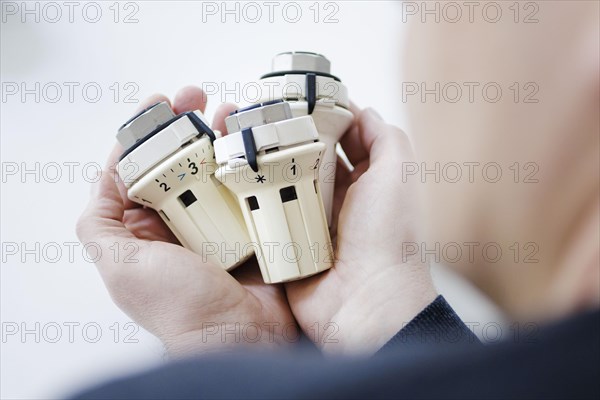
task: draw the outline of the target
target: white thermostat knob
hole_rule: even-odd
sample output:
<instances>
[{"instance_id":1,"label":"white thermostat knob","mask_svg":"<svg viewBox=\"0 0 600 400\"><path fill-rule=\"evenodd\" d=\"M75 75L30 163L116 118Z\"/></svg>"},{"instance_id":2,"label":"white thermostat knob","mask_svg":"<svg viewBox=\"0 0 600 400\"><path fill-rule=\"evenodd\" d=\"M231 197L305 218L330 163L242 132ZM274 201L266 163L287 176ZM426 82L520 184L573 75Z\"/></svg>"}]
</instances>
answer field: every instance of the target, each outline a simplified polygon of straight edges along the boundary
<instances>
[{"instance_id":1,"label":"white thermostat knob","mask_svg":"<svg viewBox=\"0 0 600 400\"><path fill-rule=\"evenodd\" d=\"M330 73L330 61L322 55L316 53L295 51L282 53L275 56L272 62L272 71L262 76L259 82L261 86L261 96L258 102L265 102L281 99L289 102L293 117L312 116L318 132L320 141L326 144L327 148L321 163L320 181L322 190L322 196L327 216L328 222L331 223L331 217L337 160L336 145L344 133L350 126L353 120L353 115L349 110L350 104L347 89L338 78Z\"/></svg>"},{"instance_id":2,"label":"white thermostat knob","mask_svg":"<svg viewBox=\"0 0 600 400\"><path fill-rule=\"evenodd\" d=\"M318 178L320 165L326 152L326 145L320 142L318 133L312 118L308 116L293 118L289 103L280 100L252 106L234 113L225 119L229 134L214 142L216 158L219 167L215 176L237 196L253 243L257 245L255 251L264 281L268 283L285 282L304 278L331 268L333 261L333 252Z\"/></svg>"},{"instance_id":3,"label":"white thermostat knob","mask_svg":"<svg viewBox=\"0 0 600 400\"><path fill-rule=\"evenodd\" d=\"M154 105L136 115L120 128L116 137L125 149L117 167L118 172L128 191L128 197L133 201L156 210L184 247L199 254L208 261L228 271L246 260L254 253L240 209L235 198L214 176L217 166L214 155L213 141L221 134L211 131L202 113L197 111L175 115L167 103L163 102Z\"/></svg>"}]
</instances>

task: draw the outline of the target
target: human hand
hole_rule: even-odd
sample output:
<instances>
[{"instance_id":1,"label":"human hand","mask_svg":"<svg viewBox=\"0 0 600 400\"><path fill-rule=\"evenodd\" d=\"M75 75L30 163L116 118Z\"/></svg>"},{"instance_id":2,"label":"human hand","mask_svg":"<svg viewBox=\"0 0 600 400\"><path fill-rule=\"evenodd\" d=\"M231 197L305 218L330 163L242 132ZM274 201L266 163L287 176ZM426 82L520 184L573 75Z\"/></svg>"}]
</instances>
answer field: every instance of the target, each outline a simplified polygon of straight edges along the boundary
<instances>
[{"instance_id":1,"label":"human hand","mask_svg":"<svg viewBox=\"0 0 600 400\"><path fill-rule=\"evenodd\" d=\"M360 110L353 106L355 121L340 142L355 169L351 172L339 160L336 176L333 213L334 217L335 266L326 272L307 279L286 284L288 300L295 317L303 331L326 353L370 354L380 348L431 302L437 296L427 264L421 262L419 253L408 258L402 251L402 243L415 242L415 190L401 180L402 163L413 161L413 155L409 139L401 130L384 122L373 109Z\"/></svg>"},{"instance_id":2,"label":"human hand","mask_svg":"<svg viewBox=\"0 0 600 400\"><path fill-rule=\"evenodd\" d=\"M115 170L115 164L123 150L118 144L113 151L99 181L94 185L90 202L77 223L77 234L83 243L95 243L102 253L96 264L111 296L117 305L135 321L160 339L172 355L185 355L190 353L215 351L241 344L258 343L270 346L282 345L296 338L296 324L288 305L282 285L267 285L263 283L255 258L238 268L230 274L219 267L205 262L202 257L180 246L177 240L155 211L127 199L126 190ZM173 106L176 113L199 109L204 112L207 96L198 88L188 87L177 93ZM213 129L224 131L224 118L232 109L232 105L223 105L217 110ZM155 95L145 101L140 109L161 101L169 101L165 96Z\"/></svg>"}]
</instances>

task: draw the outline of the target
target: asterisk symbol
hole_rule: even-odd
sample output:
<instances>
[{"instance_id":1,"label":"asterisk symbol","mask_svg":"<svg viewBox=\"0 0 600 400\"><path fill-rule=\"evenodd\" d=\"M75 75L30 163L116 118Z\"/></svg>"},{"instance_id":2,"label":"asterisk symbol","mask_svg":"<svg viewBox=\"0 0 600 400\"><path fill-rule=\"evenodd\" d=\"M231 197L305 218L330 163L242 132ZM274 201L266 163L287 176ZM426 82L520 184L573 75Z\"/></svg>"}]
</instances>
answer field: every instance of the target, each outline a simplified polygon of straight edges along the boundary
<instances>
[{"instance_id":1,"label":"asterisk symbol","mask_svg":"<svg viewBox=\"0 0 600 400\"><path fill-rule=\"evenodd\" d=\"M265 179L264 175L257 175L255 178L257 183L264 183Z\"/></svg>"}]
</instances>

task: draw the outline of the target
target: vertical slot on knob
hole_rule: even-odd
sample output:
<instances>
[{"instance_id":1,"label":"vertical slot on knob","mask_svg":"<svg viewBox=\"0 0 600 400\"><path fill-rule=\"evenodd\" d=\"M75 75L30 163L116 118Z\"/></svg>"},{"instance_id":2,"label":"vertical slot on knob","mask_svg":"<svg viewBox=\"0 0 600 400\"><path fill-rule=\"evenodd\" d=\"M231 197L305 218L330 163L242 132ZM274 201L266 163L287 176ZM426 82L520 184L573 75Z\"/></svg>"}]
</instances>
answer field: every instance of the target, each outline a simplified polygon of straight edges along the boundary
<instances>
[{"instance_id":1,"label":"vertical slot on knob","mask_svg":"<svg viewBox=\"0 0 600 400\"><path fill-rule=\"evenodd\" d=\"M285 259L295 262L297 266L299 275L316 273L312 254L310 250L310 244L308 240L307 230L308 226L312 221L307 221L303 214L298 197L296 186L290 186L280 189L280 196L284 211L291 242L281 244L285 255ZM300 190L300 195L306 195L301 186L297 188Z\"/></svg>"},{"instance_id":2,"label":"vertical slot on knob","mask_svg":"<svg viewBox=\"0 0 600 400\"><path fill-rule=\"evenodd\" d=\"M186 208L190 206L192 204L197 201L197 199L193 193L189 190L187 190L179 196L179 200Z\"/></svg>"},{"instance_id":3,"label":"vertical slot on knob","mask_svg":"<svg viewBox=\"0 0 600 400\"><path fill-rule=\"evenodd\" d=\"M170 222L170 218L167 215L163 210L160 210L159 213L163 218L165 220Z\"/></svg>"},{"instance_id":4,"label":"vertical slot on knob","mask_svg":"<svg viewBox=\"0 0 600 400\"><path fill-rule=\"evenodd\" d=\"M297 196L296 191L294 186L291 186L280 189L280 193L281 199L283 203L285 203L289 201L297 200Z\"/></svg>"},{"instance_id":5,"label":"vertical slot on knob","mask_svg":"<svg viewBox=\"0 0 600 400\"><path fill-rule=\"evenodd\" d=\"M251 211L252 211L256 210L260 208L257 198L254 196L250 196L252 197L248 197L246 200Z\"/></svg>"}]
</instances>

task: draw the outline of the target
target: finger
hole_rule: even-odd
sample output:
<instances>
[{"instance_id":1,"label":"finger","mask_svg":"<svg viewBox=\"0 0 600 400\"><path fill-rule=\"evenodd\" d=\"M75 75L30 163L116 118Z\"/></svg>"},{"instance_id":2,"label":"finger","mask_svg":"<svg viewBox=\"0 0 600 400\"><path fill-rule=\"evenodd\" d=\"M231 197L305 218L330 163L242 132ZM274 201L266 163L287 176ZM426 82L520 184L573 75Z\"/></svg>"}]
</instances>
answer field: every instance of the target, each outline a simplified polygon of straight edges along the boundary
<instances>
[{"instance_id":1,"label":"finger","mask_svg":"<svg viewBox=\"0 0 600 400\"><path fill-rule=\"evenodd\" d=\"M351 172L347 168L345 163L338 155L336 162L337 163L336 168L335 183L334 183L336 192L340 186L340 188L347 187L353 183Z\"/></svg>"},{"instance_id":2,"label":"finger","mask_svg":"<svg viewBox=\"0 0 600 400\"><path fill-rule=\"evenodd\" d=\"M229 103L224 103L219 106L215 112L213 120L212 128L221 132L223 136L228 133L226 127L224 119L231 114L230 113L238 109L236 105Z\"/></svg>"},{"instance_id":3,"label":"finger","mask_svg":"<svg viewBox=\"0 0 600 400\"><path fill-rule=\"evenodd\" d=\"M336 174L334 186L334 195L332 209L332 221L330 225L330 233L333 239L337 233L337 225L341 208L348 189L353 182L350 171L348 171L344 162L339 156L337 162Z\"/></svg>"},{"instance_id":4,"label":"finger","mask_svg":"<svg viewBox=\"0 0 600 400\"><path fill-rule=\"evenodd\" d=\"M123 222L126 228L136 236L137 238L152 241L158 241L167 242L175 244L180 244L178 240L169 228L154 209L140 207L133 209L126 209L123 218Z\"/></svg>"},{"instance_id":5,"label":"finger","mask_svg":"<svg viewBox=\"0 0 600 400\"><path fill-rule=\"evenodd\" d=\"M340 144L353 166L368 158L368 154L361 141L357 122L362 112L352 101L350 105L350 110L355 116L352 124L348 130L344 134L340 140Z\"/></svg>"},{"instance_id":6,"label":"finger","mask_svg":"<svg viewBox=\"0 0 600 400\"><path fill-rule=\"evenodd\" d=\"M106 170L111 171L116 171L116 168L120 158L123 153L124 150L120 143L117 142L114 146L107 160L105 167Z\"/></svg>"},{"instance_id":7,"label":"finger","mask_svg":"<svg viewBox=\"0 0 600 400\"><path fill-rule=\"evenodd\" d=\"M114 147L109 156L105 170L113 176L118 191L121 196L124 206L126 210L130 209L139 208L143 206L139 204L130 200L127 195L127 189L117 171L117 166L119 159L123 152L123 147L117 142Z\"/></svg>"},{"instance_id":8,"label":"finger","mask_svg":"<svg viewBox=\"0 0 600 400\"><path fill-rule=\"evenodd\" d=\"M369 161L371 165L377 162L395 163L399 161L405 161L412 158L412 148L407 136L403 131L396 127L388 124L383 120L375 110L370 108L363 110L360 115L358 121L359 138L364 148L369 154Z\"/></svg>"},{"instance_id":9,"label":"finger","mask_svg":"<svg viewBox=\"0 0 600 400\"><path fill-rule=\"evenodd\" d=\"M207 96L203 90L195 86L186 86L178 91L175 97L173 108L175 113L178 114L189 111L200 110L203 114L205 110L207 102Z\"/></svg>"},{"instance_id":10,"label":"finger","mask_svg":"<svg viewBox=\"0 0 600 400\"><path fill-rule=\"evenodd\" d=\"M358 180L362 174L366 172L369 166L368 160L363 160L355 166L353 171L348 171L345 166L345 162L338 156L337 164L335 184L332 217L331 231L332 237L333 237L337 231L337 222L339 217L339 213L341 209L348 190L351 185Z\"/></svg>"},{"instance_id":11,"label":"finger","mask_svg":"<svg viewBox=\"0 0 600 400\"><path fill-rule=\"evenodd\" d=\"M108 171L103 171L99 181L93 184L93 188L92 195L87 207L77 223L77 235L83 243L90 243L94 242L100 245L103 252L108 252L108 247L110 243L122 240L136 240L135 236L126 229L122 221L125 209L123 201L116 184L113 174Z\"/></svg>"}]
</instances>

